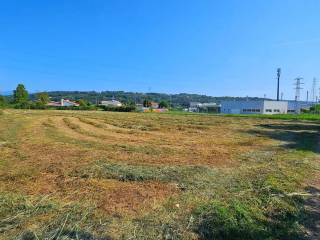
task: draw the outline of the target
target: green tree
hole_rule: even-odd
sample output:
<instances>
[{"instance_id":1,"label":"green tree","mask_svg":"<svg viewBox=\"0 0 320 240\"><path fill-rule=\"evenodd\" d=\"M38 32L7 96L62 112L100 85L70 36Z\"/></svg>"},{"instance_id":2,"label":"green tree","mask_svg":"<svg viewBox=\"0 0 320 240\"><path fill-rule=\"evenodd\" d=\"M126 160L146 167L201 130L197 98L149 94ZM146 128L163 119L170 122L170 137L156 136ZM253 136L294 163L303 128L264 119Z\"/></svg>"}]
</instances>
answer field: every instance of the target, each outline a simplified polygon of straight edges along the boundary
<instances>
[{"instance_id":1,"label":"green tree","mask_svg":"<svg viewBox=\"0 0 320 240\"><path fill-rule=\"evenodd\" d=\"M159 106L159 108L169 108L169 103L166 101L160 101Z\"/></svg>"},{"instance_id":2,"label":"green tree","mask_svg":"<svg viewBox=\"0 0 320 240\"><path fill-rule=\"evenodd\" d=\"M49 95L47 93L43 92L42 93L38 93L37 96L38 100L42 105L46 105L50 100Z\"/></svg>"},{"instance_id":3,"label":"green tree","mask_svg":"<svg viewBox=\"0 0 320 240\"><path fill-rule=\"evenodd\" d=\"M18 85L15 91L14 92L14 102L17 104L24 104L28 102L29 95L24 85L22 84L18 84Z\"/></svg>"},{"instance_id":4,"label":"green tree","mask_svg":"<svg viewBox=\"0 0 320 240\"><path fill-rule=\"evenodd\" d=\"M135 107L136 105L134 101L128 100L130 101L127 101L126 105L125 103L126 106Z\"/></svg>"},{"instance_id":5,"label":"green tree","mask_svg":"<svg viewBox=\"0 0 320 240\"><path fill-rule=\"evenodd\" d=\"M81 98L78 102L80 107L87 107L89 104L86 100L82 99Z\"/></svg>"},{"instance_id":6,"label":"green tree","mask_svg":"<svg viewBox=\"0 0 320 240\"><path fill-rule=\"evenodd\" d=\"M150 101L146 99L143 101L143 106L146 107L151 107L152 105L151 101Z\"/></svg>"},{"instance_id":7,"label":"green tree","mask_svg":"<svg viewBox=\"0 0 320 240\"><path fill-rule=\"evenodd\" d=\"M0 95L0 108L4 107L6 105L6 101L5 97L4 97Z\"/></svg>"}]
</instances>

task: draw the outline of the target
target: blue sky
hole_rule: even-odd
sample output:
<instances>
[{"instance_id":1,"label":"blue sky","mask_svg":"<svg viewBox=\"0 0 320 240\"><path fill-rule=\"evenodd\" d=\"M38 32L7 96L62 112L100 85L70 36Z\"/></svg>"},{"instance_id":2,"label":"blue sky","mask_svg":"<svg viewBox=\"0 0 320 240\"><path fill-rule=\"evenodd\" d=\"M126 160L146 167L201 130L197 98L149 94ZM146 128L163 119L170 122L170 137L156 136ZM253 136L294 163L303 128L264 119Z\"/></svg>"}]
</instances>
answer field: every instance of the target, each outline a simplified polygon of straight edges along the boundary
<instances>
[{"instance_id":1,"label":"blue sky","mask_svg":"<svg viewBox=\"0 0 320 240\"><path fill-rule=\"evenodd\" d=\"M3 0L0 7L0 90L11 90L20 82L24 83L29 90L122 90L126 91L179 93L180 92L197 93L218 96L259 96L276 97L276 67L282 67L282 77L281 88L285 98L294 98L293 79L298 76L304 77L305 86L301 98L305 98L306 90L311 88L313 77L318 77L320 86L320 0L270 0L266 1L232 0L221 1L205 0L61 0L50 1L30 0Z\"/></svg>"}]
</instances>

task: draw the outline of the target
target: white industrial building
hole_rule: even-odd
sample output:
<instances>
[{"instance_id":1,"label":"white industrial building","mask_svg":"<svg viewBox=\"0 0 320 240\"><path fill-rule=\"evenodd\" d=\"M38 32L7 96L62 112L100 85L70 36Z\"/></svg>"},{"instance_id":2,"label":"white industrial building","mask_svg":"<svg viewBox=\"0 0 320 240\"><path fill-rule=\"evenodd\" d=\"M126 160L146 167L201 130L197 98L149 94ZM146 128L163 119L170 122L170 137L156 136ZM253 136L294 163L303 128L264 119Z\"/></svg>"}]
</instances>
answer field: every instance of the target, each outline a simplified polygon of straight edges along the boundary
<instances>
[{"instance_id":1,"label":"white industrial building","mask_svg":"<svg viewBox=\"0 0 320 240\"><path fill-rule=\"evenodd\" d=\"M220 105L213 102L208 103L190 102L190 106L187 110L187 111L192 112L207 112L216 113L220 112Z\"/></svg>"},{"instance_id":2,"label":"white industrial building","mask_svg":"<svg viewBox=\"0 0 320 240\"><path fill-rule=\"evenodd\" d=\"M226 114L286 114L288 110L288 102L286 101L263 100L262 100L248 100L244 101L222 101L221 104L221 113Z\"/></svg>"}]
</instances>

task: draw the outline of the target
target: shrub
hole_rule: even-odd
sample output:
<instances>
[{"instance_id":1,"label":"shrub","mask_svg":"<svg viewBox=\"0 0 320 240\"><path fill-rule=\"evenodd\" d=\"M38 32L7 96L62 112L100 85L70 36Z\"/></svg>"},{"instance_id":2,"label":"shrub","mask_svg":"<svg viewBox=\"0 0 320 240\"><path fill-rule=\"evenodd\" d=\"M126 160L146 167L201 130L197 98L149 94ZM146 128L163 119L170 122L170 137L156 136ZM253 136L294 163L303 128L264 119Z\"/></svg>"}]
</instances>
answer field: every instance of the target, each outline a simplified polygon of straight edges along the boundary
<instances>
[{"instance_id":1,"label":"shrub","mask_svg":"<svg viewBox=\"0 0 320 240\"><path fill-rule=\"evenodd\" d=\"M21 102L23 103L18 103L14 104L14 108L19 109L30 109L31 107L31 106L30 102Z\"/></svg>"},{"instance_id":2,"label":"shrub","mask_svg":"<svg viewBox=\"0 0 320 240\"><path fill-rule=\"evenodd\" d=\"M55 107L55 109L60 110L97 110L97 107L93 105L90 105L86 106L69 106Z\"/></svg>"},{"instance_id":3,"label":"shrub","mask_svg":"<svg viewBox=\"0 0 320 240\"><path fill-rule=\"evenodd\" d=\"M0 108L4 108L7 104L6 99L2 96L0 94Z\"/></svg>"},{"instance_id":4,"label":"shrub","mask_svg":"<svg viewBox=\"0 0 320 240\"><path fill-rule=\"evenodd\" d=\"M39 101L35 102L29 101L28 102L18 103L14 104L14 108L19 109L48 109L48 106L47 106Z\"/></svg>"},{"instance_id":5,"label":"shrub","mask_svg":"<svg viewBox=\"0 0 320 240\"><path fill-rule=\"evenodd\" d=\"M112 107L114 106L100 106L104 111L108 111L121 112L132 112L136 110L136 107L131 105L127 105L129 106Z\"/></svg>"}]
</instances>

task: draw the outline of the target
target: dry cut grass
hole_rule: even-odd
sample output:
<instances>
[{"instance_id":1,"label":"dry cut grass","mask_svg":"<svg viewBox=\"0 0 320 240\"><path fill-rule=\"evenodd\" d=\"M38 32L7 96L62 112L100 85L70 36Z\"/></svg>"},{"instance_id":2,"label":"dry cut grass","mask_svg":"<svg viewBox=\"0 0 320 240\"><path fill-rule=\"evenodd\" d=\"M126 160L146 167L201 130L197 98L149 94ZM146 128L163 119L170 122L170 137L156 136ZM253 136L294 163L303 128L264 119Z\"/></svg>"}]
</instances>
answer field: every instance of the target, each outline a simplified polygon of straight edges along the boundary
<instances>
[{"instance_id":1,"label":"dry cut grass","mask_svg":"<svg viewBox=\"0 0 320 240\"><path fill-rule=\"evenodd\" d=\"M40 236L72 235L72 231L83 236L91 234L118 239L131 235L137 239L143 239L142 230L133 222L142 220L159 225L163 235L171 231L158 221L172 221L180 215L176 211L181 208L180 203L185 203L183 213L190 213L200 202L207 201L214 192L221 193L231 175L245 165L244 156L271 150L275 155L283 151L287 140L271 136L278 130L270 128L262 128L261 125L275 125L280 124L279 120L235 118L208 116L192 116L161 114L113 113L97 112L27 111L5 111L0 117L0 191L1 195L0 218L4 217L8 220L0 220L0 239L13 238L26 234L27 229ZM188 227L191 223L185 222L185 231L181 236L192 239L200 237ZM23 209L10 212L4 205ZM291 126L292 122L280 122L287 126ZM151 230L149 238L157 238ZM191 193L199 198L190 197ZM170 215L176 213L175 217Z\"/></svg>"}]
</instances>

